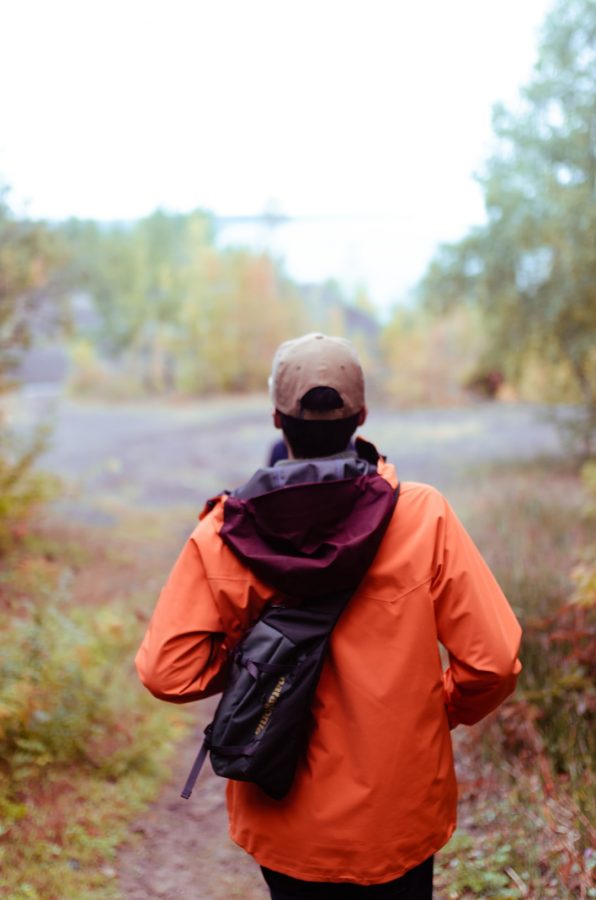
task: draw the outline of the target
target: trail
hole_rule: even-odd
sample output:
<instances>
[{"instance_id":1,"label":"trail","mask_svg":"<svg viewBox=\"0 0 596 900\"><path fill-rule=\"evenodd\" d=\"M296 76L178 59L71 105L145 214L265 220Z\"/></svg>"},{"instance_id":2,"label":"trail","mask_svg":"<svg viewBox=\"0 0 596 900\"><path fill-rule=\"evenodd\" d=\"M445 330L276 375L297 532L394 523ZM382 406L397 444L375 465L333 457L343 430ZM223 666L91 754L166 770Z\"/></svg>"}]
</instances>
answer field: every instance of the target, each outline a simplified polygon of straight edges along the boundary
<instances>
[{"instance_id":1,"label":"trail","mask_svg":"<svg viewBox=\"0 0 596 900\"><path fill-rule=\"evenodd\" d=\"M259 869L252 859L232 843L227 834L227 818L225 806L225 781L214 775L208 764L204 767L190 800L181 800L180 793L197 750L197 738L184 743L177 752L172 771L172 778L153 807L132 824L132 842L121 850L118 865L119 885L125 900L146 900L150 898L170 898L174 900L266 900L268 893L264 889ZM196 720L206 724L214 704L206 700Z\"/></svg>"},{"instance_id":2,"label":"trail","mask_svg":"<svg viewBox=\"0 0 596 900\"><path fill-rule=\"evenodd\" d=\"M26 433L41 418L53 424L52 442L40 463L66 480L72 488L63 509L93 516L113 502L140 509L173 506L201 507L205 498L226 487L232 488L246 479L266 460L269 447L281 434L272 428L269 404L265 396L229 397L182 403L149 402L133 404L78 403L58 394L46 394L39 391L14 395L7 400L7 425ZM550 411L540 406L483 403L455 409L391 411L372 407L361 433L397 466L401 480L426 481L447 492L469 476L475 468L486 463L531 460L540 455L559 455L564 451ZM570 414L562 407L557 412L559 419Z\"/></svg>"}]
</instances>

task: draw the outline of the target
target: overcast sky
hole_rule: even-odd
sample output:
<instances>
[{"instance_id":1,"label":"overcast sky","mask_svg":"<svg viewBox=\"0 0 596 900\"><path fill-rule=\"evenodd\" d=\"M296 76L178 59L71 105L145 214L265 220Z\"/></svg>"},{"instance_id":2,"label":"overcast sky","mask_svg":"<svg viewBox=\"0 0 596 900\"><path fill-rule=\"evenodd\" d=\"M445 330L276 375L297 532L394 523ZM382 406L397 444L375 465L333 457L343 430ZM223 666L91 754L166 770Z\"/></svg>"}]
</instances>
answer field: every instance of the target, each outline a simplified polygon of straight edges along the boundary
<instances>
[{"instance_id":1,"label":"overcast sky","mask_svg":"<svg viewBox=\"0 0 596 900\"><path fill-rule=\"evenodd\" d=\"M0 0L0 178L12 185L14 198L34 216L60 218L72 215L113 220L139 217L159 207L179 211L203 206L221 215L258 213L271 206L290 216L345 216L325 223L296 223L270 232L228 229L220 238L268 245L285 258L289 273L304 281L335 276L347 285L366 284L382 307L399 298L422 273L437 242L457 238L483 217L482 197L473 177L490 149L492 104L500 99L513 104L535 61L537 33L551 0L162 0Z\"/></svg>"}]
</instances>

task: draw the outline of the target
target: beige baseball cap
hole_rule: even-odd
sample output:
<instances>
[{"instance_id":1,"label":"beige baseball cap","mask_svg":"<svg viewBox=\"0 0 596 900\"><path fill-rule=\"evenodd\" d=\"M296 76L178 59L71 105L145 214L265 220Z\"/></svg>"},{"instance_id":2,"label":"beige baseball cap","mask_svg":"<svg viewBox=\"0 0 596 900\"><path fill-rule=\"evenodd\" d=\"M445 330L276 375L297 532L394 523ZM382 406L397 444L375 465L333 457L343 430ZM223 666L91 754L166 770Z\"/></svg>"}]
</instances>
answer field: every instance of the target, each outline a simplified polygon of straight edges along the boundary
<instances>
[{"instance_id":1,"label":"beige baseball cap","mask_svg":"<svg viewBox=\"0 0 596 900\"><path fill-rule=\"evenodd\" d=\"M327 387L335 389L343 401L341 409L329 411L328 418L347 418L360 412L365 407L365 392L363 371L354 346L344 338L327 336L321 333L312 333L282 343L274 356L269 384L270 396L275 408L284 414L298 418L302 415L301 400L307 392L316 387Z\"/></svg>"}]
</instances>

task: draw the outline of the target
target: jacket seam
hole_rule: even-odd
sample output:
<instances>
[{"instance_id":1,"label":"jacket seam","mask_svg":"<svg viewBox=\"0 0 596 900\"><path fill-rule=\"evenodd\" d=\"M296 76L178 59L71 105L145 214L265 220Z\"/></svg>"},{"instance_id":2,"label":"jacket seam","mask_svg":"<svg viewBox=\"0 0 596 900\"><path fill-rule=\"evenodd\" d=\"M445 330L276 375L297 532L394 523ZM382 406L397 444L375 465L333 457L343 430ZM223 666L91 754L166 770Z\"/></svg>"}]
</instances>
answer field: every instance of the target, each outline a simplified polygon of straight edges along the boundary
<instances>
[{"instance_id":1,"label":"jacket seam","mask_svg":"<svg viewBox=\"0 0 596 900\"><path fill-rule=\"evenodd\" d=\"M252 579L247 576L235 576L223 574L224 575L207 575L206 578L207 581L217 582L222 581L238 582L247 583Z\"/></svg>"},{"instance_id":2,"label":"jacket seam","mask_svg":"<svg viewBox=\"0 0 596 900\"><path fill-rule=\"evenodd\" d=\"M430 576L421 582L399 594L390 600L384 598L368 591L364 591L361 596L376 600L385 603L392 603L400 600L424 586L432 582L434 577L435 576Z\"/></svg>"}]
</instances>

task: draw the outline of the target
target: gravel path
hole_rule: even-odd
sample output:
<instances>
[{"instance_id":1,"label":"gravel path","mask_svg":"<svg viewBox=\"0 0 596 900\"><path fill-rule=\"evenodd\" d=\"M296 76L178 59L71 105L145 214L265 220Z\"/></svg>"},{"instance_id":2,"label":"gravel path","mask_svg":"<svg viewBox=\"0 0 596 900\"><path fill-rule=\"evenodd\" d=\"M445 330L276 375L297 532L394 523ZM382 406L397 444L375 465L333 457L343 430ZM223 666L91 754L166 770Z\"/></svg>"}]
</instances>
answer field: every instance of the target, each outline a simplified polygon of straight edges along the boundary
<instances>
[{"instance_id":1,"label":"gravel path","mask_svg":"<svg viewBox=\"0 0 596 900\"><path fill-rule=\"evenodd\" d=\"M39 392L11 399L9 422L24 431L42 416L54 423L53 443L40 464L62 476L71 487L71 504L87 510L110 499L135 507L153 507L177 505L201 506L205 497L243 482L257 467L264 464L270 446L280 434L272 426L267 398L260 396L236 397L179 404L150 403L121 405L75 403L59 396ZM480 404L458 409L395 411L372 409L362 433L396 464L402 480L429 481L444 491L483 463L533 458L562 452L559 433L543 408L527 405Z\"/></svg>"}]
</instances>

